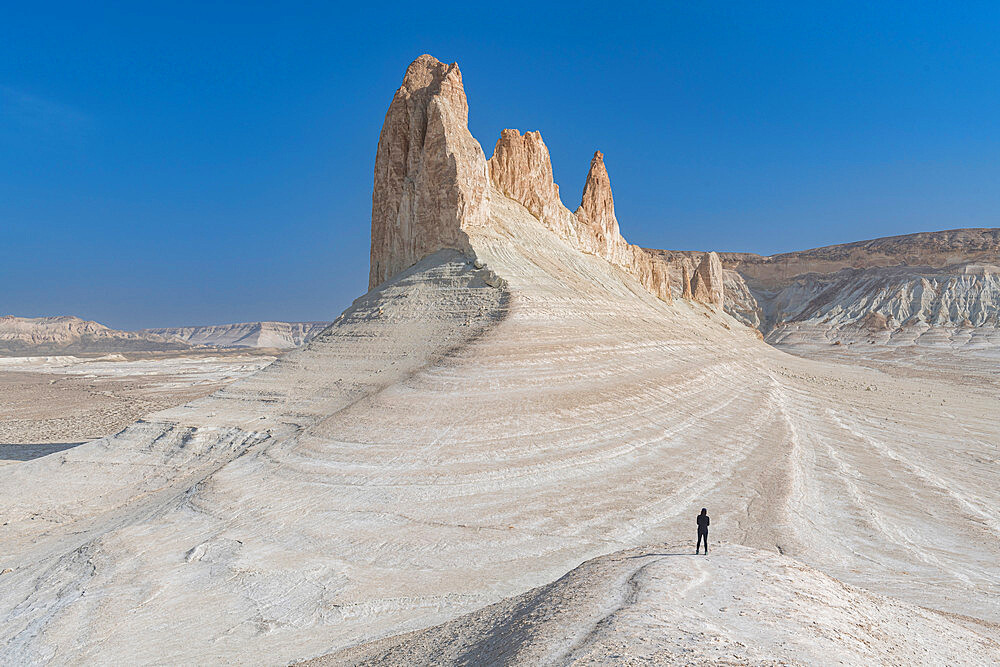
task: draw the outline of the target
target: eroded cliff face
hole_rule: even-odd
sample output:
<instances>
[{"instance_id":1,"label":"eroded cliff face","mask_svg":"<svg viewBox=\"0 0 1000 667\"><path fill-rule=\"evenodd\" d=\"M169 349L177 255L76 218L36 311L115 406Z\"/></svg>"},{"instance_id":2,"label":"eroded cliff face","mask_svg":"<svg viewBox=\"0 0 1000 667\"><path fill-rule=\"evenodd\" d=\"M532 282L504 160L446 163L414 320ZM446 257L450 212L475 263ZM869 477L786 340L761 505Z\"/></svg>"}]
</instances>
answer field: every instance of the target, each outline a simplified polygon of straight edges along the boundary
<instances>
[{"instance_id":1,"label":"eroded cliff face","mask_svg":"<svg viewBox=\"0 0 1000 667\"><path fill-rule=\"evenodd\" d=\"M621 235L615 212L610 180L604 161L604 155L597 150L591 162L583 191L581 203L574 214L578 222L579 249L604 258L634 276L645 288L663 300L670 302L669 274L667 265L642 248L628 243Z\"/></svg>"},{"instance_id":2,"label":"eroded cliff face","mask_svg":"<svg viewBox=\"0 0 1000 667\"><path fill-rule=\"evenodd\" d=\"M458 65L442 63L425 54L411 64L388 110L378 144L373 196L370 288L376 286L435 251L450 247L474 255L466 230L488 224L490 197L503 196L521 204L545 227L581 251L597 255L625 271L662 300L670 300L668 264L641 248L628 244L620 233L610 186L610 180L600 152L595 153L584 189L582 202L575 214L564 206L554 180L549 152L539 133L504 129L489 162L467 128L468 106Z\"/></svg>"},{"instance_id":3,"label":"eroded cliff face","mask_svg":"<svg viewBox=\"0 0 1000 667\"><path fill-rule=\"evenodd\" d=\"M486 195L489 184L485 157L479 144L468 131L468 107L458 64L447 65L428 55L422 55L411 64L388 109L377 147L373 193L371 258L369 288L373 287L439 249L446 248L469 250L463 227L482 225L486 219Z\"/></svg>"}]
</instances>

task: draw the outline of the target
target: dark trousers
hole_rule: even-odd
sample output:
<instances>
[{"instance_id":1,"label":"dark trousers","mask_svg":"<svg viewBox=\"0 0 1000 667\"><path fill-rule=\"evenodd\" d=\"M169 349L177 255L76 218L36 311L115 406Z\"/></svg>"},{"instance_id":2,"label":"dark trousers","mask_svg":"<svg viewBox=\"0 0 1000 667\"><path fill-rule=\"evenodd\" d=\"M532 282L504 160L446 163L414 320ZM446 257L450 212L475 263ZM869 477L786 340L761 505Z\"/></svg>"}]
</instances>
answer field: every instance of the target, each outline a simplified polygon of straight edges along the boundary
<instances>
[{"instance_id":1,"label":"dark trousers","mask_svg":"<svg viewBox=\"0 0 1000 667\"><path fill-rule=\"evenodd\" d=\"M705 553L707 554L708 550L708 529L698 529L698 541L696 547L696 554L697 554L701 545L703 540L704 540Z\"/></svg>"}]
</instances>

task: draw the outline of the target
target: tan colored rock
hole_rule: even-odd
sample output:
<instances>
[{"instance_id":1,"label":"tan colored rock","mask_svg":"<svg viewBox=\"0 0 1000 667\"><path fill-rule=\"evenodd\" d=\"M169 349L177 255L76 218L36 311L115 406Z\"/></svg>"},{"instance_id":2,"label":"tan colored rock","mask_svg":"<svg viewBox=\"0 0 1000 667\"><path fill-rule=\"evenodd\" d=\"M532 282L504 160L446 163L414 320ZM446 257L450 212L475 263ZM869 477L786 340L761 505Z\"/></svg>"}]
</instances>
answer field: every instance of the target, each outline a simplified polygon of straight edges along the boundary
<instances>
[{"instance_id":1,"label":"tan colored rock","mask_svg":"<svg viewBox=\"0 0 1000 667\"><path fill-rule=\"evenodd\" d=\"M550 156L539 132L527 132L522 136L517 129L504 129L496 144L493 156L488 161L490 179L495 187L507 197L525 206L530 213L563 238L572 238L576 236L576 221L561 202L558 185L554 183Z\"/></svg>"},{"instance_id":2,"label":"tan colored rock","mask_svg":"<svg viewBox=\"0 0 1000 667\"><path fill-rule=\"evenodd\" d=\"M668 268L664 262L642 248L628 244L621 234L615 212L610 180L604 161L603 153L596 151L592 160L584 188L581 203L575 213L577 220L580 249L602 257L634 276L645 288L665 301L671 301Z\"/></svg>"},{"instance_id":3,"label":"tan colored rock","mask_svg":"<svg viewBox=\"0 0 1000 667\"><path fill-rule=\"evenodd\" d=\"M563 205L554 179L548 150L539 133L503 130L489 163L467 127L468 108L458 65L446 65L425 54L411 64L387 112L378 145L373 193L370 289L436 251L448 247L474 255L466 230L490 224L490 197L502 196L521 204L543 225L576 248L603 258L636 278L647 290L665 300L670 301L668 266L661 260L642 248L628 244L621 235L615 213L609 177L600 152L595 153L585 186L581 205L574 215Z\"/></svg>"},{"instance_id":4,"label":"tan colored rock","mask_svg":"<svg viewBox=\"0 0 1000 667\"><path fill-rule=\"evenodd\" d=\"M468 107L458 64L447 65L428 55L422 55L411 64L388 109L378 143L375 165L373 196L371 262L369 288L374 287L440 248L468 249L468 240L461 227L486 224L486 198L489 182L485 157L479 144L468 131Z\"/></svg>"},{"instance_id":5,"label":"tan colored rock","mask_svg":"<svg viewBox=\"0 0 1000 667\"><path fill-rule=\"evenodd\" d=\"M724 301L724 292L723 269L720 259L717 253L713 251L706 254L702 259L694 274L691 287L693 299L701 302L722 307Z\"/></svg>"},{"instance_id":6,"label":"tan colored rock","mask_svg":"<svg viewBox=\"0 0 1000 667\"><path fill-rule=\"evenodd\" d=\"M604 163L603 154L597 150L592 160L584 188L580 207L576 211L577 217L594 239L601 255L614 255L624 241L620 234L618 221L615 214L613 197L610 184L610 179Z\"/></svg>"},{"instance_id":7,"label":"tan colored rock","mask_svg":"<svg viewBox=\"0 0 1000 667\"><path fill-rule=\"evenodd\" d=\"M693 296L691 284L691 280L693 271L693 265L690 259L685 257L679 262L681 263L682 277L682 299L692 300Z\"/></svg>"}]
</instances>

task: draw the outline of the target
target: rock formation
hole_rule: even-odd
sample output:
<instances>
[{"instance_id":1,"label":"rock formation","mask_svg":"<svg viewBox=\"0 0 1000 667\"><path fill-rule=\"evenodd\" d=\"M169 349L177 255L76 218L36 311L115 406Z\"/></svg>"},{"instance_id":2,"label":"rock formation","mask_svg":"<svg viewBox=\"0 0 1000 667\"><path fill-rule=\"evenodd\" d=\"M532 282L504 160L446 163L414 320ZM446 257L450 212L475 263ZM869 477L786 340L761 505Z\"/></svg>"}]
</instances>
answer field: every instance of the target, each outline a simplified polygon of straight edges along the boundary
<instances>
[{"instance_id":1,"label":"rock formation","mask_svg":"<svg viewBox=\"0 0 1000 667\"><path fill-rule=\"evenodd\" d=\"M146 331L134 332L115 330L93 321L88 321L72 316L29 318L2 316L0 320L0 355L24 356L54 354L111 353L142 351L172 351L189 349L190 345L185 341L170 335Z\"/></svg>"},{"instance_id":2,"label":"rock formation","mask_svg":"<svg viewBox=\"0 0 1000 667\"><path fill-rule=\"evenodd\" d=\"M702 259L693 276L691 287L692 296L694 300L721 307L724 303L723 267L717 252L709 252Z\"/></svg>"},{"instance_id":3,"label":"rock formation","mask_svg":"<svg viewBox=\"0 0 1000 667\"><path fill-rule=\"evenodd\" d=\"M467 130L468 108L458 64L445 65L429 55L422 55L411 64L388 109L377 147L373 192L371 260L369 287L374 287L438 249L445 248L468 249L462 226L485 224L485 197L489 184L485 157L480 146Z\"/></svg>"},{"instance_id":4,"label":"rock formation","mask_svg":"<svg viewBox=\"0 0 1000 667\"><path fill-rule=\"evenodd\" d=\"M627 253L625 240L620 235L619 226L615 213L610 181L604 162L604 156L600 151L596 151L591 163L584 187L581 204L575 213L585 233L581 234L587 250L596 254L610 258L617 258Z\"/></svg>"},{"instance_id":5,"label":"rock formation","mask_svg":"<svg viewBox=\"0 0 1000 667\"><path fill-rule=\"evenodd\" d=\"M576 237L576 221L561 202L558 185L554 183L550 156L539 132L526 132L523 136L517 129L504 129L496 144L493 156L488 161L490 178L496 189L509 198L525 206L530 213L563 238L571 239Z\"/></svg>"},{"instance_id":6,"label":"rock formation","mask_svg":"<svg viewBox=\"0 0 1000 667\"><path fill-rule=\"evenodd\" d=\"M455 620L439 637L450 640L471 629L483 636L480 651L405 652L400 660L481 663L622 663L621 655L652 662L831 662L830 655L849 664L998 663L996 573L1000 493L993 470L1000 430L993 362L980 373L880 373L877 393L864 390L872 370L775 355L717 310L664 307L616 264L579 250L489 183L483 158L485 223L479 226L468 180L435 184L466 207L439 219L430 239L397 238L399 221L413 234L427 231L414 205L437 204L421 170L448 144L400 130L398 145L386 140L380 164L390 190L375 195L392 215L376 235L382 275L435 244L466 242L474 254L440 248L360 298L309 344L214 394L146 417L116 435L33 460L0 466L0 664L209 664L237 662L284 664ZM690 507L714 507L724 542L711 559L662 557L686 540ZM629 269L646 282L662 278L664 265L635 250ZM616 555L552 582L590 557L649 544L650 550ZM484 606L535 590L498 608L516 612L510 624ZM904 599L916 608L869 596L855 586ZM439 165L449 174L466 173L471 162ZM438 123L446 137L465 137L454 124ZM411 137L421 156L399 157ZM872 517L891 517L891 530L879 530ZM443 101L425 107L440 116Z\"/></svg>"},{"instance_id":7,"label":"rock formation","mask_svg":"<svg viewBox=\"0 0 1000 667\"><path fill-rule=\"evenodd\" d=\"M693 296L691 286L691 278L693 271L693 266L691 260L685 256L680 262L682 271L682 299L692 300Z\"/></svg>"},{"instance_id":8,"label":"rock formation","mask_svg":"<svg viewBox=\"0 0 1000 667\"><path fill-rule=\"evenodd\" d=\"M563 206L554 179L548 150L538 132L521 133L515 129L504 129L488 162L467 127L468 108L457 64L445 65L425 54L412 63L387 113L377 149L373 197L370 289L439 249L452 248L471 254L465 229L488 224L490 185L493 193L518 202L551 231L576 248L603 258L632 276L657 297L670 302L669 275L666 264L642 248L628 244L621 235L615 213L609 177L600 152L595 153L576 215Z\"/></svg>"}]
</instances>

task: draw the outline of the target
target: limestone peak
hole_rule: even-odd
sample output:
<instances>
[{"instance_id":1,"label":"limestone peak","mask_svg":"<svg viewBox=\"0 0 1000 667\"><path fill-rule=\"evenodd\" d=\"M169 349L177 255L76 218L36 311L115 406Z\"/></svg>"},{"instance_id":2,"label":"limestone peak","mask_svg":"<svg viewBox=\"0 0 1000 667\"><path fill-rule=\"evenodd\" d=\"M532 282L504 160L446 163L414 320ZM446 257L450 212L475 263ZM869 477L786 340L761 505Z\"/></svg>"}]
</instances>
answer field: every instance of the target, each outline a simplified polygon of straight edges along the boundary
<instances>
[{"instance_id":1,"label":"limestone peak","mask_svg":"<svg viewBox=\"0 0 1000 667\"><path fill-rule=\"evenodd\" d=\"M485 157L480 146L467 129L468 105L458 64L447 65L428 55L422 55L411 63L388 109L379 139L375 163L372 212L372 237L369 287L373 287L442 247L467 250L468 244L463 225L483 225L486 216L485 197L489 185Z\"/></svg>"}]
</instances>

